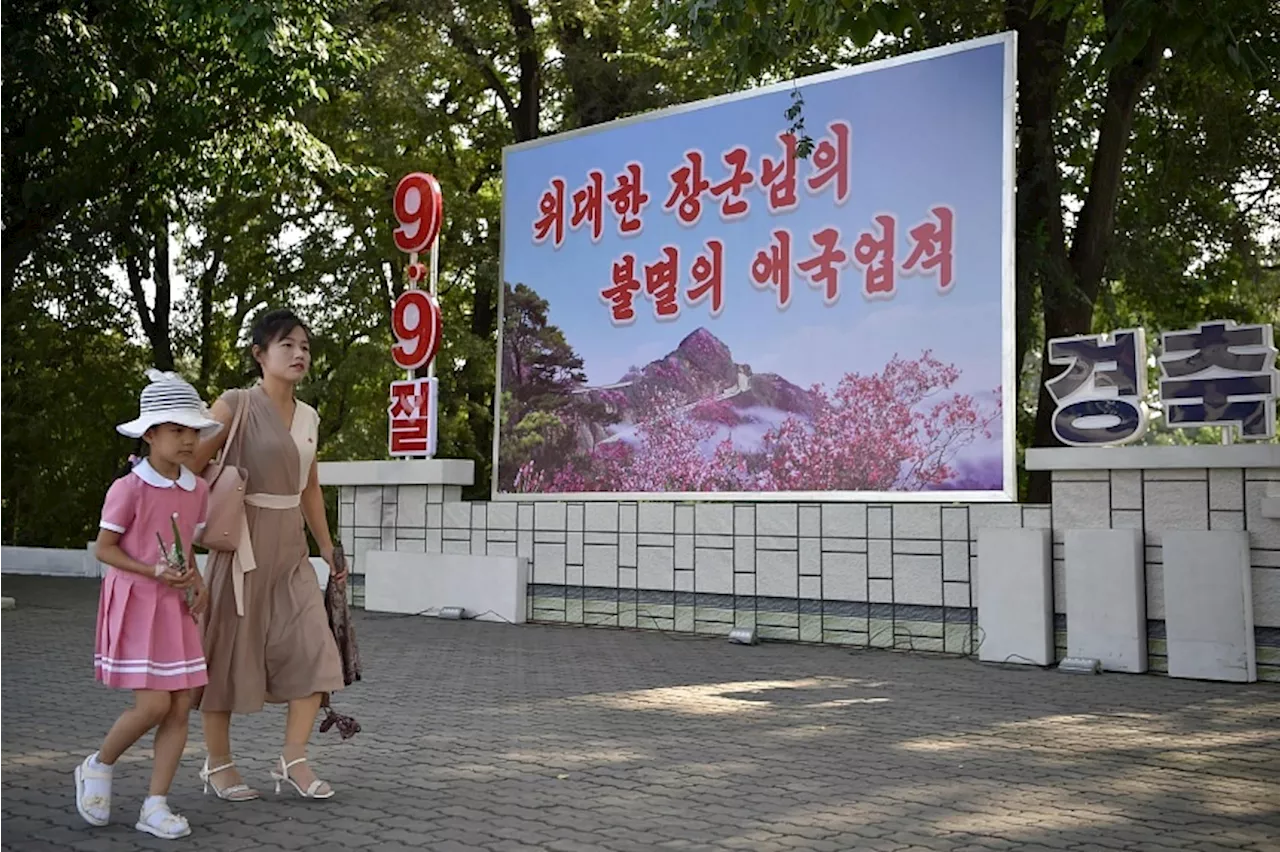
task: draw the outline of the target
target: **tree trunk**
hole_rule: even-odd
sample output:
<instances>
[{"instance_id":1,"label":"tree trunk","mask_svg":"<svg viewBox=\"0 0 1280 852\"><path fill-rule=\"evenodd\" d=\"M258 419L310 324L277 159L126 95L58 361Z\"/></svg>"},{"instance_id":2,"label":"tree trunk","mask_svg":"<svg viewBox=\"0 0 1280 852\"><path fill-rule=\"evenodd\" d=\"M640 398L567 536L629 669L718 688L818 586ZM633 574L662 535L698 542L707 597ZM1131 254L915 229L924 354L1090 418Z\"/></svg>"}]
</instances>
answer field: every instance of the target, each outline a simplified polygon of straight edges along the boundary
<instances>
[{"instance_id":1,"label":"tree trunk","mask_svg":"<svg viewBox=\"0 0 1280 852\"><path fill-rule=\"evenodd\" d=\"M1061 195L1061 184L1055 147L1054 125L1060 82L1065 69L1064 54L1067 20L1050 21L1046 15L1032 15L1036 0L1010 0L1005 7L1006 24L1018 33L1018 156L1016 174L1016 249L1015 310L1016 320L1015 373L1021 376L1035 331L1032 319L1036 293L1045 287L1045 280L1068 276L1069 260L1066 252ZM1032 471L1025 499L1034 502L1048 502L1048 479Z\"/></svg>"},{"instance_id":2,"label":"tree trunk","mask_svg":"<svg viewBox=\"0 0 1280 852\"><path fill-rule=\"evenodd\" d=\"M165 371L171 371L175 368L170 332L170 318L171 284L168 266L169 260L167 227L161 227L153 237L155 262L149 273L155 288L155 307L149 306L142 284L144 278L148 277L148 271L143 268L143 260L135 251L125 256L125 266L131 294L143 331L151 346L155 368ZM132 242L126 238L121 241L125 246Z\"/></svg>"},{"instance_id":3,"label":"tree trunk","mask_svg":"<svg viewBox=\"0 0 1280 852\"><path fill-rule=\"evenodd\" d=\"M210 393L214 352L214 334L212 326L213 312L213 289L221 265L223 250L220 244L200 278L200 320L201 326L199 387L203 395Z\"/></svg>"}]
</instances>

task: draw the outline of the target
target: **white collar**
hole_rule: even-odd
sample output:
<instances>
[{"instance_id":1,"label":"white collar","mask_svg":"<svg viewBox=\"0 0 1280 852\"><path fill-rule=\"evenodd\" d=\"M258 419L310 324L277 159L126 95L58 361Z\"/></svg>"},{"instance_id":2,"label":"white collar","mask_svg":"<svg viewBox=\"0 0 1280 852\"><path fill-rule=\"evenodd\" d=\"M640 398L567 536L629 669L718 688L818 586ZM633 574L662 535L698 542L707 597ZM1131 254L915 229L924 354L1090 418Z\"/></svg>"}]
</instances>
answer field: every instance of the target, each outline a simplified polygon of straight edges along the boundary
<instances>
[{"instance_id":1,"label":"white collar","mask_svg":"<svg viewBox=\"0 0 1280 852\"><path fill-rule=\"evenodd\" d=\"M184 466L180 466L180 474L176 481L163 476L154 469L148 460L144 459L132 468L132 472L146 483L159 488L172 488L175 484L183 490L190 492L196 488L196 476Z\"/></svg>"}]
</instances>

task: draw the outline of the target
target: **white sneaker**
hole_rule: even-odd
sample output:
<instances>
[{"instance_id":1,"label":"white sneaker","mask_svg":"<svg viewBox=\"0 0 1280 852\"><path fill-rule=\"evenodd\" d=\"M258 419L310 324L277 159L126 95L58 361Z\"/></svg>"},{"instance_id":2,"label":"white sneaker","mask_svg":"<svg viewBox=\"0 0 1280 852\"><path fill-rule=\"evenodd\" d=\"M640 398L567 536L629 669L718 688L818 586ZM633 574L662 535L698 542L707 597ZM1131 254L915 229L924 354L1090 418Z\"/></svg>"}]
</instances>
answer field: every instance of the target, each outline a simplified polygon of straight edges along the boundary
<instances>
[{"instance_id":1,"label":"white sneaker","mask_svg":"<svg viewBox=\"0 0 1280 852\"><path fill-rule=\"evenodd\" d=\"M163 797L150 797L143 806L136 828L141 831L163 839L175 839L187 836L191 833L189 825L185 818L172 812Z\"/></svg>"},{"instance_id":2,"label":"white sneaker","mask_svg":"<svg viewBox=\"0 0 1280 852\"><path fill-rule=\"evenodd\" d=\"M76 786L76 803L78 812L86 822L93 826L104 826L109 823L111 806L112 769L96 762L96 752L76 767L74 774Z\"/></svg>"}]
</instances>

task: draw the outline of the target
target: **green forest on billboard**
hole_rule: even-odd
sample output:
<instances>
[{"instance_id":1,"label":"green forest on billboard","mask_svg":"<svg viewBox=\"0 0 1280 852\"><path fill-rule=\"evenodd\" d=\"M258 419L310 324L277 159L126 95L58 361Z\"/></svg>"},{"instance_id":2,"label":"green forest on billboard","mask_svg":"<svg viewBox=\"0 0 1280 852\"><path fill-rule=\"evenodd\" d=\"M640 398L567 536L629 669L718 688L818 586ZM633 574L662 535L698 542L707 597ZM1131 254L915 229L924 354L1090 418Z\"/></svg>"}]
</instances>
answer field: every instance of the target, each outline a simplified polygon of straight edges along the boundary
<instances>
[{"instance_id":1,"label":"green forest on billboard","mask_svg":"<svg viewBox=\"0 0 1280 852\"><path fill-rule=\"evenodd\" d=\"M1008 30L1018 32L1017 268L1020 448L1048 441L1039 367L1045 338L1137 325L1154 334L1209 318L1273 321L1280 306L1280 46L1280 8L1267 0L1101 0L903 0L899 3L766 0L687 0L660 5L597 0L332 3L301 0L255 6L205 0L165 0L100 7L14 0L3 9L3 542L9 544L81 547L93 531L104 491L129 449L111 426L130 417L146 365L182 370L209 399L250 379L243 348L246 322L266 305L292 305L309 320L316 336L314 372L301 394L320 408L322 459L385 458L391 303L404 284L404 257L393 247L391 195L398 177L412 170L433 172L446 193L439 280L446 337L437 363L441 401L440 456L476 460L475 496L489 494L497 316L501 152L505 145L740 89ZM515 292L506 321L549 390L501 407L517 417L507 451L532 457L544 443L563 439L554 384L575 381L582 365L533 293ZM1217 440L1217 434L1154 430L1147 441ZM1023 475L1022 496L1044 501L1046 481ZM790 118L803 136L803 90Z\"/></svg>"}]
</instances>

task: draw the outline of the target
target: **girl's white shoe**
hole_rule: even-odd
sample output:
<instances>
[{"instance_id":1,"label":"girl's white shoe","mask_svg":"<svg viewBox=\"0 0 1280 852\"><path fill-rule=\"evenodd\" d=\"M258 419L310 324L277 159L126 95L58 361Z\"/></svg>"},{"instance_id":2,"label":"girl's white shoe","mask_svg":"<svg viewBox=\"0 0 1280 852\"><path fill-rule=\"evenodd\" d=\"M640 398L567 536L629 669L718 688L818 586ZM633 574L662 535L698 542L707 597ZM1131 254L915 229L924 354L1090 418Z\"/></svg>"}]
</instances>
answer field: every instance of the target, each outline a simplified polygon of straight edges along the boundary
<instances>
[{"instance_id":1,"label":"girl's white shoe","mask_svg":"<svg viewBox=\"0 0 1280 852\"><path fill-rule=\"evenodd\" d=\"M326 782L318 778L314 779L308 787L304 790L290 777L288 772L289 768L307 761L307 757L301 757L286 763L282 754L279 759L282 770L280 774L271 769L270 776L276 781L276 795L280 794L284 782L289 783L302 798L327 799L335 795L335 791L331 788L321 791L321 787L327 786Z\"/></svg>"},{"instance_id":2,"label":"girl's white shoe","mask_svg":"<svg viewBox=\"0 0 1280 852\"><path fill-rule=\"evenodd\" d=\"M165 798L161 796L151 796L144 802L136 828L141 831L163 839L175 839L187 836L191 833L189 825L185 818L172 812L169 807Z\"/></svg>"},{"instance_id":3,"label":"girl's white shoe","mask_svg":"<svg viewBox=\"0 0 1280 852\"><path fill-rule=\"evenodd\" d=\"M87 823L94 826L104 826L109 823L111 803L112 768L97 762L96 752L78 765L74 772L76 787L76 803L78 812Z\"/></svg>"}]
</instances>

